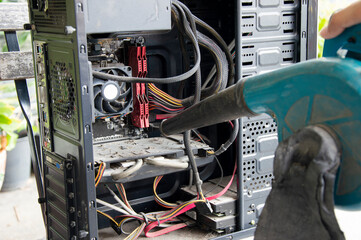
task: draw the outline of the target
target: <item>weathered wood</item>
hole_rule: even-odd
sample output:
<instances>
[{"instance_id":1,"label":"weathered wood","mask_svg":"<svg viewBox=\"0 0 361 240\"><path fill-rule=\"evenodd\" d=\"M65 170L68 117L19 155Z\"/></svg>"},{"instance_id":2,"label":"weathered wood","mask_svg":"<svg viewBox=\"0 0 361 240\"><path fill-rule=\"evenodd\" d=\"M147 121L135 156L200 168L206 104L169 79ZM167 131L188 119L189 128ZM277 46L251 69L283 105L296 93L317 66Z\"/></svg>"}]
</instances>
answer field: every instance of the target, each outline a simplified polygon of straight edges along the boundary
<instances>
[{"instance_id":1,"label":"weathered wood","mask_svg":"<svg viewBox=\"0 0 361 240\"><path fill-rule=\"evenodd\" d=\"M7 80L15 80L27 78L33 78L34 76L33 60L32 56L32 52L3 52L5 53L0 53L0 81Z\"/></svg>"},{"instance_id":2,"label":"weathered wood","mask_svg":"<svg viewBox=\"0 0 361 240\"><path fill-rule=\"evenodd\" d=\"M0 31L22 30L24 29L23 26L25 23L29 23L29 18L28 7L27 3L0 3Z\"/></svg>"}]
</instances>

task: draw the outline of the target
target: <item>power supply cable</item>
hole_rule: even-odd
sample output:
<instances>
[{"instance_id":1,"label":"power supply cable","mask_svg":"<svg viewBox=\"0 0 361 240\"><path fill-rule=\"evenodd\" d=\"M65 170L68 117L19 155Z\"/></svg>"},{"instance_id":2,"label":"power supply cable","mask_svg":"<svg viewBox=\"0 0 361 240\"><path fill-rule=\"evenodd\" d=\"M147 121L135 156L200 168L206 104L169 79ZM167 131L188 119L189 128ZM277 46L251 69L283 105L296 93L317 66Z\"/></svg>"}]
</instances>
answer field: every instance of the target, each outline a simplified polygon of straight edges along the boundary
<instances>
[{"instance_id":1,"label":"power supply cable","mask_svg":"<svg viewBox=\"0 0 361 240\"><path fill-rule=\"evenodd\" d=\"M183 21L183 26L186 33L187 33L187 31L191 30L193 35L195 38L195 42L197 43L197 47L199 51L198 34L195 22L192 16L193 16L189 9L184 5L180 4L180 2L175 0L173 1L172 2L172 7L177 9ZM201 97L201 74L200 67L199 67L196 72L195 79L195 90L193 104L199 102ZM195 50L195 55L198 54L196 48Z\"/></svg>"},{"instance_id":2,"label":"power supply cable","mask_svg":"<svg viewBox=\"0 0 361 240\"><path fill-rule=\"evenodd\" d=\"M214 65L208 75L205 81L202 86L202 89L205 89L210 81L212 80L214 76L217 72L216 65ZM235 47L235 39L233 39L231 43L228 45L228 49L231 53ZM235 52L233 52L232 55L232 62L235 56Z\"/></svg>"},{"instance_id":3,"label":"power supply cable","mask_svg":"<svg viewBox=\"0 0 361 240\"><path fill-rule=\"evenodd\" d=\"M96 174L95 181L95 186L96 188L99 184L101 180L104 173L106 166L106 164L107 163L103 162L99 165L97 176Z\"/></svg>"},{"instance_id":4,"label":"power supply cable","mask_svg":"<svg viewBox=\"0 0 361 240\"><path fill-rule=\"evenodd\" d=\"M161 199L157 193L157 188L159 183L163 177L164 176L158 176L154 179L153 186L153 190L155 201L160 205L166 208L173 208L178 206L178 204L166 202L162 198Z\"/></svg>"},{"instance_id":5,"label":"power supply cable","mask_svg":"<svg viewBox=\"0 0 361 240\"><path fill-rule=\"evenodd\" d=\"M196 24L200 26L209 32L216 40L219 44L219 45L226 55L228 63L229 63L229 71L228 82L228 86L230 86L234 84L234 80L235 72L234 66L233 59L227 45L221 36L210 26L202 20L195 16L194 17Z\"/></svg>"},{"instance_id":6,"label":"power supply cable","mask_svg":"<svg viewBox=\"0 0 361 240\"><path fill-rule=\"evenodd\" d=\"M221 36L210 26L202 20L192 14L192 16L194 19L196 24L200 26L209 32L217 41L224 52L226 53L227 59L229 63L229 73L228 84L229 86L233 84L234 82L234 66L231 54L229 50L227 45ZM183 7L187 8L184 3L180 2L181 1L176 1L177 3Z\"/></svg>"},{"instance_id":7,"label":"power supply cable","mask_svg":"<svg viewBox=\"0 0 361 240\"><path fill-rule=\"evenodd\" d=\"M183 134L184 145L185 147L185 151L189 159L189 162L193 171L195 182L196 180L197 191L201 199L204 200L204 198L201 186L202 182L199 176L199 174L196 161L195 162L195 157L192 151L190 140L191 131L189 130ZM188 19L190 23L191 28L193 32L191 33L195 36L197 36L197 32L194 20L190 11L186 6L178 1L174 0L172 2L172 6L174 6L179 12L183 20L183 26L187 33L188 26L189 28L186 18L186 14L188 15ZM196 85L194 97L192 103L192 105L199 102L201 97L201 86L200 71L198 71L196 77ZM197 44L198 42L196 38Z\"/></svg>"},{"instance_id":8,"label":"power supply cable","mask_svg":"<svg viewBox=\"0 0 361 240\"><path fill-rule=\"evenodd\" d=\"M202 87L201 93L202 99L206 98L222 90L227 86L228 74L228 63L226 57L224 53L214 41L198 31L198 39L200 46L204 48L210 52L215 61L216 65L216 70L217 76L212 82L210 86L206 88ZM193 100L193 96L187 98L182 100L182 105L186 107L190 106L190 102Z\"/></svg>"}]
</instances>

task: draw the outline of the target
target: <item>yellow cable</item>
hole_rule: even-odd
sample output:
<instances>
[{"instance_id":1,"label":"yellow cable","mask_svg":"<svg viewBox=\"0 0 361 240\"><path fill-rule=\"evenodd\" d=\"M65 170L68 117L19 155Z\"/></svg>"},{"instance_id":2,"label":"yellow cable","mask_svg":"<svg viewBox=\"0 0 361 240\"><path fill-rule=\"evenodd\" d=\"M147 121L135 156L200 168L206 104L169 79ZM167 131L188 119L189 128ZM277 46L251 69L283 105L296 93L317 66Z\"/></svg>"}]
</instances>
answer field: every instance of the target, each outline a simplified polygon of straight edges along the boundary
<instances>
[{"instance_id":1,"label":"yellow cable","mask_svg":"<svg viewBox=\"0 0 361 240\"><path fill-rule=\"evenodd\" d=\"M161 94L166 97L171 99L172 100L173 100L178 103L182 103L180 102L182 101L168 94L161 90L153 84L150 84L150 89L156 92Z\"/></svg>"},{"instance_id":2,"label":"yellow cable","mask_svg":"<svg viewBox=\"0 0 361 240\"><path fill-rule=\"evenodd\" d=\"M105 168L106 166L104 162L103 162L101 166L103 166L99 168L100 173L101 172L99 177L96 183L95 182L95 187L97 187L100 182L101 179L103 174L104 174Z\"/></svg>"},{"instance_id":3,"label":"yellow cable","mask_svg":"<svg viewBox=\"0 0 361 240\"><path fill-rule=\"evenodd\" d=\"M119 227L121 225L119 224L109 215L105 213L98 210L97 211L97 212L103 215L109 219L113 222Z\"/></svg>"},{"instance_id":4,"label":"yellow cable","mask_svg":"<svg viewBox=\"0 0 361 240\"><path fill-rule=\"evenodd\" d=\"M160 95L160 97L164 98L164 100L168 101L168 102L177 106L183 107L181 106L183 106L180 101L175 101L177 100L173 99L168 95L168 96L163 92L158 91L154 89L152 89L156 94Z\"/></svg>"},{"instance_id":5,"label":"yellow cable","mask_svg":"<svg viewBox=\"0 0 361 240\"><path fill-rule=\"evenodd\" d=\"M131 218L128 217L124 218L124 219L120 221L118 226L121 226L125 220L126 222L126 220Z\"/></svg>"},{"instance_id":6,"label":"yellow cable","mask_svg":"<svg viewBox=\"0 0 361 240\"><path fill-rule=\"evenodd\" d=\"M170 218L180 211L187 206L194 203L194 204L200 202L204 202L204 200L195 200L190 202L189 202L185 204L175 211L170 214L170 215L165 216L161 218L158 219L162 220Z\"/></svg>"},{"instance_id":7,"label":"yellow cable","mask_svg":"<svg viewBox=\"0 0 361 240\"><path fill-rule=\"evenodd\" d=\"M160 181L163 176L157 176L154 181L153 184L153 191L155 196L158 200L159 201L165 205L169 207L175 207L179 205L173 203L169 203L165 201L161 198L158 195L156 191L156 183L159 178L159 180ZM159 183L158 181L158 185Z\"/></svg>"},{"instance_id":8,"label":"yellow cable","mask_svg":"<svg viewBox=\"0 0 361 240\"><path fill-rule=\"evenodd\" d=\"M133 235L135 234L136 236L138 232L142 227L144 223L142 223L142 224L135 229L134 229L132 233L127 236L124 240L128 240L133 239Z\"/></svg>"},{"instance_id":9,"label":"yellow cable","mask_svg":"<svg viewBox=\"0 0 361 240\"><path fill-rule=\"evenodd\" d=\"M149 84L149 88L156 93L162 97L169 102L177 106L183 107L182 103L181 105L181 100L175 98L166 93L159 89L154 85L153 84Z\"/></svg>"},{"instance_id":10,"label":"yellow cable","mask_svg":"<svg viewBox=\"0 0 361 240\"><path fill-rule=\"evenodd\" d=\"M103 164L102 162L99 166L99 169L97 174L95 178L95 182L96 182L98 178L101 171L101 168Z\"/></svg>"}]
</instances>

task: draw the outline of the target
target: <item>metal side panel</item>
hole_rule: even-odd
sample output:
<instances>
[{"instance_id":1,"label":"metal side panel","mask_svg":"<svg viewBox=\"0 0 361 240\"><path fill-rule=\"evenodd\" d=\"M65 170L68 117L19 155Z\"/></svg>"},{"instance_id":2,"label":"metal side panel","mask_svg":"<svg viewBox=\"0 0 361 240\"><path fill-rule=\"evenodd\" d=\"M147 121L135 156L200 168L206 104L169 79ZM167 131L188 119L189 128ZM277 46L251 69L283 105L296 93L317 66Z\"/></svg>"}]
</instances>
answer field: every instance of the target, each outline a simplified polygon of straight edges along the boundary
<instances>
[{"instance_id":1,"label":"metal side panel","mask_svg":"<svg viewBox=\"0 0 361 240\"><path fill-rule=\"evenodd\" d=\"M236 43L237 51L236 58L237 70L237 80L268 72L302 61L316 57L317 33L317 1L313 0L237 0L237 39ZM276 123L269 115L262 115L255 118L240 118L239 164L243 167L239 169L238 176L242 180L240 186L242 191L238 192L240 200L239 208L238 231L256 226L265 201L271 188L274 152L278 144Z\"/></svg>"},{"instance_id":2,"label":"metal side panel","mask_svg":"<svg viewBox=\"0 0 361 240\"><path fill-rule=\"evenodd\" d=\"M92 107L90 93L90 77L88 62L84 7L83 0L51 0L43 1L29 0L30 22L32 26L32 36L38 100L41 134L42 156L49 158L44 161L44 179L46 179L47 209L47 231L49 239L96 239L98 235L97 216L96 212L92 139ZM71 173L58 168L49 159L56 161L60 164L71 159L73 166ZM75 199L69 204L70 198ZM69 177L72 173L75 177Z\"/></svg>"}]
</instances>

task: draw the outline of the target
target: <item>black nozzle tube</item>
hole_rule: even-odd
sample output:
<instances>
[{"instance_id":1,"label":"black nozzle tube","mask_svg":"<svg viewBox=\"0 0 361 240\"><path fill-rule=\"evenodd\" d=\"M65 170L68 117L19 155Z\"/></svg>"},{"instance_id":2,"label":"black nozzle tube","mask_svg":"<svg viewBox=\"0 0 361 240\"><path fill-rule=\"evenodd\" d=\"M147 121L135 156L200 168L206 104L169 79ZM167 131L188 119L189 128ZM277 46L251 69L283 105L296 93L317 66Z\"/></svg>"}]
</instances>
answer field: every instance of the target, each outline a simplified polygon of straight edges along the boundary
<instances>
[{"instance_id":1,"label":"black nozzle tube","mask_svg":"<svg viewBox=\"0 0 361 240\"><path fill-rule=\"evenodd\" d=\"M204 100L172 118L166 120L161 123L160 129L163 135L168 136L174 134L181 133L187 130L199 128L247 116L251 117L257 115L248 108L243 97L243 85L244 81L241 81L236 84L215 95L205 99Z\"/></svg>"}]
</instances>

